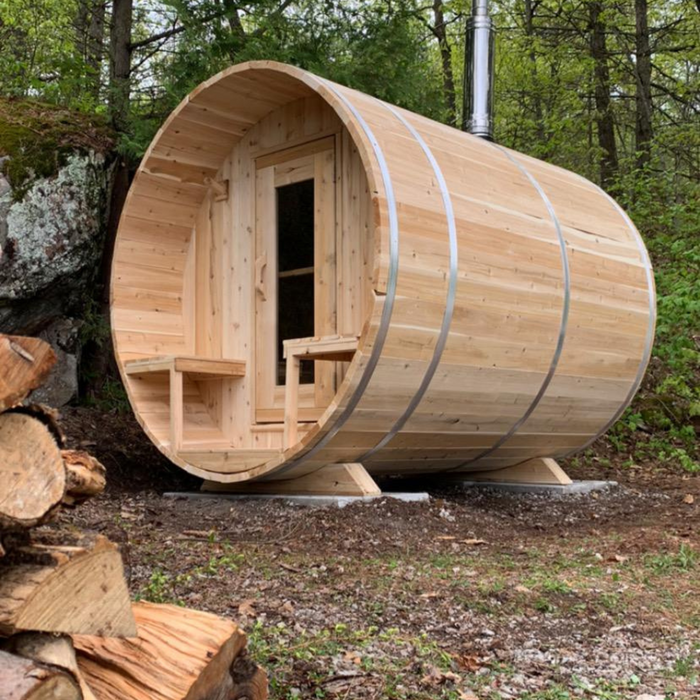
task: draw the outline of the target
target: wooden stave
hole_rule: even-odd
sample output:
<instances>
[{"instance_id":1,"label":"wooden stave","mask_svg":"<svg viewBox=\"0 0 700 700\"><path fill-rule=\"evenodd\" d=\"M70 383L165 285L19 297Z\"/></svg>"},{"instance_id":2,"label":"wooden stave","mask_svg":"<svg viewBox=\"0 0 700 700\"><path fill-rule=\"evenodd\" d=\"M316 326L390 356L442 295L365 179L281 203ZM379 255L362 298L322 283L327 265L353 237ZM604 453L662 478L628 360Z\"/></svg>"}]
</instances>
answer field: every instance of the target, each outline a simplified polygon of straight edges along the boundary
<instances>
[{"instance_id":1,"label":"wooden stave","mask_svg":"<svg viewBox=\"0 0 700 700\"><path fill-rule=\"evenodd\" d=\"M241 480L265 474L289 477L316 469L326 463L322 449L317 449L315 453L308 455L328 433L329 429L347 408L347 399L359 382L358 371L348 373L348 379L336 396L336 405L332 405L320 422L317 430L310 431L298 446L286 451L284 456L237 475L230 480ZM339 90L341 94L351 95L360 101L364 100L377 105L382 105L379 101L360 94L339 86L328 88L327 83L300 71L286 67L279 67L263 62L247 66L254 70L258 66L269 72L271 68L285 75L291 75L311 85L313 90L320 94L339 112L339 105L333 103L333 94L327 91L334 88L336 98ZM379 328L370 326L369 332L363 337L357 363L353 363L355 370L359 368L365 369L368 353L364 350L373 348ZM379 217L378 228L381 234L382 245L386 247L386 216L382 217L386 204L386 191L377 196ZM197 89L185 102L189 101L205 90L207 85L211 85L228 76L247 70L246 66L239 66L211 79ZM377 158L372 159L370 149L366 141L362 142L362 135L356 127L353 136L357 145L361 148L363 161L373 163L373 168L377 168ZM362 456L357 450L349 451L344 448L340 459L338 451L333 448L333 441L329 438L328 443L329 449L333 449L333 461L353 461ZM384 265L377 270L376 286L386 291L386 283L389 277L387 266ZM185 468L207 478L222 478L221 474L199 469L194 465L183 463ZM353 126L347 112L340 115L347 126ZM421 122L428 121L410 114L411 119ZM335 434L340 435L347 431L341 426ZM141 419L136 409L137 416L148 432L146 422ZM379 194L383 191L376 181L375 189ZM370 459L367 465L372 472L372 463ZM159 133L164 133L167 129L167 123ZM423 461L423 457L419 455L416 461ZM642 356L638 366L644 365ZM550 456L550 450L541 456ZM164 450L172 460L173 456ZM393 109L385 105L384 109ZM319 456L314 460L314 454ZM233 476L228 473L227 478ZM435 465L440 470L440 465Z\"/></svg>"}]
</instances>

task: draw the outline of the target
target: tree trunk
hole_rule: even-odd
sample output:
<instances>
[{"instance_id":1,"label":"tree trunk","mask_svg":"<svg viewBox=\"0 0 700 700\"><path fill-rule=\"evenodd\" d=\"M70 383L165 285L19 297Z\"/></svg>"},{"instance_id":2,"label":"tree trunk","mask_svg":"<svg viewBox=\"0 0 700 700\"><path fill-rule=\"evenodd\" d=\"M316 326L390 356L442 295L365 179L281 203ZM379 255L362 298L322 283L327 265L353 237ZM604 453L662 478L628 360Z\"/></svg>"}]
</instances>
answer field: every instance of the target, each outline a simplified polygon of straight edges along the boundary
<instances>
[{"instance_id":1,"label":"tree trunk","mask_svg":"<svg viewBox=\"0 0 700 700\"><path fill-rule=\"evenodd\" d=\"M41 385L47 378L56 360L56 356L50 345L42 340L17 336L8 336L0 334L0 386L0 412L17 405L33 390Z\"/></svg>"},{"instance_id":2,"label":"tree trunk","mask_svg":"<svg viewBox=\"0 0 700 700\"><path fill-rule=\"evenodd\" d=\"M75 635L73 639L78 655L78 664L85 680L101 700L227 700L231 699L264 700L267 696L266 675L243 655L246 642L245 635L235 623L210 614L169 605L159 605L141 602L132 606L138 629L138 637L134 639L108 639Z\"/></svg>"},{"instance_id":3,"label":"tree trunk","mask_svg":"<svg viewBox=\"0 0 700 700\"><path fill-rule=\"evenodd\" d=\"M610 80L605 22L603 16L603 6L600 1L590 2L589 8L590 28L590 46L591 56L594 61L594 88L596 112L596 122L598 134L598 144L601 150L600 165L600 177L602 188L609 190L614 187L618 170L618 158L614 127L614 120L611 108L610 85Z\"/></svg>"},{"instance_id":4,"label":"tree trunk","mask_svg":"<svg viewBox=\"0 0 700 700\"><path fill-rule=\"evenodd\" d=\"M58 668L44 665L0 651L0 693L3 700L82 700L82 695L78 686L71 676Z\"/></svg>"},{"instance_id":5,"label":"tree trunk","mask_svg":"<svg viewBox=\"0 0 700 700\"><path fill-rule=\"evenodd\" d=\"M79 0L76 21L76 30L78 45L86 67L86 86L89 93L97 100L99 96L101 84L101 69L104 50L104 26L106 7L106 0Z\"/></svg>"},{"instance_id":6,"label":"tree trunk","mask_svg":"<svg viewBox=\"0 0 700 700\"><path fill-rule=\"evenodd\" d=\"M538 138L542 147L547 147L548 141L545 130L544 115L541 95L538 83L538 76L537 57L534 46L535 31L534 22L534 14L535 10L532 0L525 0L525 20L524 25L525 33L528 38L529 42L528 58L530 62L535 89L531 97L533 102L535 117L535 126ZM546 153L542 153L542 157L546 160Z\"/></svg>"},{"instance_id":7,"label":"tree trunk","mask_svg":"<svg viewBox=\"0 0 700 700\"><path fill-rule=\"evenodd\" d=\"M48 428L37 419L23 413L5 413L0 416L0 527L7 529L19 529L33 527L48 519L64 496L66 473L60 450Z\"/></svg>"},{"instance_id":8,"label":"tree trunk","mask_svg":"<svg viewBox=\"0 0 700 700\"><path fill-rule=\"evenodd\" d=\"M636 58L635 68L636 74L636 111L635 142L637 158L637 167L641 169L648 165L651 153L651 143L653 138L651 85L652 77L652 64L651 59L650 36L648 22L648 5L647 0L635 0L635 9L636 29L635 36Z\"/></svg>"},{"instance_id":9,"label":"tree trunk","mask_svg":"<svg viewBox=\"0 0 700 700\"><path fill-rule=\"evenodd\" d=\"M113 0L112 15L110 34L110 74L109 97L109 111L111 123L117 131L122 132L127 130L130 106L131 41L132 13L132 6L133 0Z\"/></svg>"},{"instance_id":10,"label":"tree trunk","mask_svg":"<svg viewBox=\"0 0 700 700\"><path fill-rule=\"evenodd\" d=\"M452 126L457 126L457 119L455 85L452 64L451 48L448 40L444 14L444 8L442 0L434 0L433 4L434 22L434 27L433 31L438 41L441 59L444 97L447 110L447 122Z\"/></svg>"},{"instance_id":11,"label":"tree trunk","mask_svg":"<svg viewBox=\"0 0 700 700\"><path fill-rule=\"evenodd\" d=\"M40 631L70 634L98 634L108 636L134 636L136 631L120 554L116 546L102 536L86 535L76 536L64 531L51 530L33 534L30 544L11 550L0 561L0 635L9 635L24 631Z\"/></svg>"}]
</instances>

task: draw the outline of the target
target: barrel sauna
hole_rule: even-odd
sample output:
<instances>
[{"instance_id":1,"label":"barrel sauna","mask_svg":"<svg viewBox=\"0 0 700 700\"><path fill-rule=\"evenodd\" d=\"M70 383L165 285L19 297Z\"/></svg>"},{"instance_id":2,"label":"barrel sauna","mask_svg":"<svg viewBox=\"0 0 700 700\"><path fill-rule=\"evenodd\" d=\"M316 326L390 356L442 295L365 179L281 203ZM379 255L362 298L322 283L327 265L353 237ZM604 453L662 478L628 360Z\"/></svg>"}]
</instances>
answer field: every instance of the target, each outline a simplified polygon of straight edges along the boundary
<instances>
[{"instance_id":1,"label":"barrel sauna","mask_svg":"<svg viewBox=\"0 0 700 700\"><path fill-rule=\"evenodd\" d=\"M515 474L519 465L566 456L585 447L610 427L635 395L649 360L655 324L655 296L649 256L630 218L604 191L580 176L430 120L296 68L274 62L250 62L222 71L189 94L157 133L137 172L122 214L113 261L111 311L115 355L136 417L150 438L173 463L210 482L274 489L290 483L321 484L334 465L363 465L369 475Z\"/></svg>"}]
</instances>

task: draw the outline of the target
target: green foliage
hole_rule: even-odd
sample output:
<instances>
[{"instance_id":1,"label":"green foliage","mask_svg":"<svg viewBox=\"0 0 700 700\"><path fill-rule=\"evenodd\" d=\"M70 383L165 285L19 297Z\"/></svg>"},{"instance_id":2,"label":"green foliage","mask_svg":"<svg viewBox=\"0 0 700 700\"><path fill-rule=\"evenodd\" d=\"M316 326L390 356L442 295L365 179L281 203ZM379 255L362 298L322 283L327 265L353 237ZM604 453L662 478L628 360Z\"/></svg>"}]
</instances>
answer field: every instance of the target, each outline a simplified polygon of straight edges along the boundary
<instances>
[{"instance_id":1,"label":"green foliage","mask_svg":"<svg viewBox=\"0 0 700 700\"><path fill-rule=\"evenodd\" d=\"M604 154L598 140L597 73L603 67L609 76L610 115L614 124L617 159L609 189L632 216L653 258L658 296L658 322L652 362L640 394L609 436L610 445L629 463L643 461L671 465L690 473L700 472L700 136L700 41L700 15L696 0L647 0L652 49L652 145L646 162L640 161L636 131L638 87L635 3L600 0L607 54L603 63L591 54L591 3L574 0L493 0L491 4L497 31L495 99L497 141L599 181ZM409 0L373 0L357 3L328 0L251 0L243 4L217 0L134 0L131 65L131 108L128 126L119 136L118 151L135 164L168 114L197 84L234 63L260 58L287 62L444 122L449 114L445 67L437 40L433 4ZM4 166L19 195L35 175L51 175L60 165L68 149L109 146L110 134L93 116L105 113L110 92L107 67L108 30L96 36L91 50L85 39L88 18L104 5L94 0L0 0L0 95L40 99L57 107L0 99L0 153L13 156ZM442 1L447 37L447 62L456 91L457 113L462 93L465 23L471 0ZM87 339L101 344L104 330L88 308L84 330ZM65 106L91 113L85 119Z\"/></svg>"}]
</instances>

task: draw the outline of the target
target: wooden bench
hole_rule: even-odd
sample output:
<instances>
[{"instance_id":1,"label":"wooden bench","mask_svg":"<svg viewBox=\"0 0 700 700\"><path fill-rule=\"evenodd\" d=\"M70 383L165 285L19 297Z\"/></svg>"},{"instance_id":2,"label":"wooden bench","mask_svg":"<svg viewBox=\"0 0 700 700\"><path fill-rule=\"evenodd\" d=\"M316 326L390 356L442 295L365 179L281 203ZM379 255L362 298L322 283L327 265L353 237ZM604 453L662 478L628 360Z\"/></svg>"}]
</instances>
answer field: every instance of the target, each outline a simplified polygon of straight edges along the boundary
<instances>
[{"instance_id":1,"label":"wooden bench","mask_svg":"<svg viewBox=\"0 0 700 700\"><path fill-rule=\"evenodd\" d=\"M283 341L286 370L284 424L284 447L290 447L298 441L298 401L301 360L322 361L351 361L357 349L358 343L358 336L326 336L296 339L292 339Z\"/></svg>"},{"instance_id":2,"label":"wooden bench","mask_svg":"<svg viewBox=\"0 0 700 700\"><path fill-rule=\"evenodd\" d=\"M160 356L128 361L124 364L124 370L127 375L139 375L157 373L165 373L169 374L170 394L170 432L171 450L176 453L182 451L184 418L184 374L196 381L207 381L239 378L245 376L246 363L242 360L219 359L190 356Z\"/></svg>"}]
</instances>

